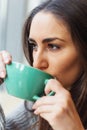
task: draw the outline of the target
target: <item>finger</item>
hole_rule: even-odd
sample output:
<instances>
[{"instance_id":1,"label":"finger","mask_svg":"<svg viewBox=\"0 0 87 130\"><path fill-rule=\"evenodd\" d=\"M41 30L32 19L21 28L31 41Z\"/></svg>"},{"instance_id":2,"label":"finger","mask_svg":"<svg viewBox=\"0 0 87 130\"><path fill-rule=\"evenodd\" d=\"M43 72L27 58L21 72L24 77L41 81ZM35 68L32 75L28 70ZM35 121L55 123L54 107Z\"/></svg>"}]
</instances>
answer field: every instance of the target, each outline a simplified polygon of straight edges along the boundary
<instances>
[{"instance_id":1,"label":"finger","mask_svg":"<svg viewBox=\"0 0 87 130\"><path fill-rule=\"evenodd\" d=\"M35 108L34 114L39 115L43 113L51 113L52 111L52 106L50 105L44 105L42 106L41 106L36 109Z\"/></svg>"},{"instance_id":2,"label":"finger","mask_svg":"<svg viewBox=\"0 0 87 130\"><path fill-rule=\"evenodd\" d=\"M46 120L51 124L51 122L53 122L55 120L61 118L61 113L63 118L64 114L64 111L61 110L61 106L60 108L59 105L52 105L54 106L50 105L44 105L46 106L41 106L37 108L34 112L34 114L39 115ZM57 121L58 121L59 120L57 120Z\"/></svg>"},{"instance_id":3,"label":"finger","mask_svg":"<svg viewBox=\"0 0 87 130\"><path fill-rule=\"evenodd\" d=\"M5 66L2 56L1 52L0 55L0 78L5 78L6 74Z\"/></svg>"},{"instance_id":4,"label":"finger","mask_svg":"<svg viewBox=\"0 0 87 130\"><path fill-rule=\"evenodd\" d=\"M59 93L61 91L65 91L65 90L61 83L55 79L52 79L48 80L48 81L45 88L45 93L47 94L51 92L52 91L56 93Z\"/></svg>"},{"instance_id":5,"label":"finger","mask_svg":"<svg viewBox=\"0 0 87 130\"><path fill-rule=\"evenodd\" d=\"M48 105L54 105L56 101L54 97L52 96L53 97L49 96L45 96L37 100L34 104L32 108L35 109L40 106L46 105L50 104Z\"/></svg>"},{"instance_id":6,"label":"finger","mask_svg":"<svg viewBox=\"0 0 87 130\"><path fill-rule=\"evenodd\" d=\"M65 94L65 97L63 93L63 95L61 94L57 94L54 96L45 96L37 100L34 104L32 108L35 109L36 109L41 106L47 105L51 105L52 106L57 104L63 106L61 105L65 106L63 105L67 106L68 102L67 104L68 100L68 99ZM67 98L67 103L66 101Z\"/></svg>"},{"instance_id":7,"label":"finger","mask_svg":"<svg viewBox=\"0 0 87 130\"><path fill-rule=\"evenodd\" d=\"M10 64L12 60L12 57L9 52L8 52L4 50L2 51L1 52L3 59L4 63L6 64Z\"/></svg>"},{"instance_id":8,"label":"finger","mask_svg":"<svg viewBox=\"0 0 87 130\"><path fill-rule=\"evenodd\" d=\"M38 115L44 113L52 113L50 114L55 113L53 114L59 115L65 112L62 108L63 107L61 107L57 104L53 105L45 105L41 106L36 109L35 109L34 113Z\"/></svg>"}]
</instances>

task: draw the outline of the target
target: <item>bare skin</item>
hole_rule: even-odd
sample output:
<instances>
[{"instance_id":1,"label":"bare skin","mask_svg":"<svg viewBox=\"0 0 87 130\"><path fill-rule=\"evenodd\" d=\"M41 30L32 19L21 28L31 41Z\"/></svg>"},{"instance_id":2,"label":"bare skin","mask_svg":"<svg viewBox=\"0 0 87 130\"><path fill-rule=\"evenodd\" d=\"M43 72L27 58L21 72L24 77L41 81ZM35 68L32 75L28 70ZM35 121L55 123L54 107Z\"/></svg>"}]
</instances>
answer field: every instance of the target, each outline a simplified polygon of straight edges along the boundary
<instances>
[{"instance_id":1,"label":"bare skin","mask_svg":"<svg viewBox=\"0 0 87 130\"><path fill-rule=\"evenodd\" d=\"M70 86L77 80L80 75L80 74L82 71L82 64L81 66L79 55L77 50L72 40L69 32L66 26L63 22L59 20L60 21L56 20L51 14L38 13L34 18L32 22L30 30L30 34L29 39L30 39L30 43L33 44L34 51L33 52L33 58L34 60L33 65L34 67L42 70L49 73L58 79L62 84L66 88ZM49 41L47 40L48 38L49 40ZM45 18L45 22L44 20ZM55 40L52 40L53 39Z\"/></svg>"},{"instance_id":2,"label":"bare skin","mask_svg":"<svg viewBox=\"0 0 87 130\"><path fill-rule=\"evenodd\" d=\"M56 92L54 96L45 96L36 101L34 105L33 104L34 114L39 115L46 120L47 120L54 130L84 130L84 129L81 122L70 94L68 90L67 89L77 80L80 75L82 71L82 66L80 61L79 54L74 44L70 35L70 33L66 25L60 20L56 20L54 16L50 14L51 13L46 14L42 12L36 15L33 20L31 25L29 38L30 42L33 46L33 57L34 61L33 63L33 67L40 69L54 76L57 79L50 79L46 85L45 92L47 94L51 91L52 91ZM9 63L12 59L9 53L5 52L0 52L0 71L0 77L4 78L6 74L5 68L5 64ZM4 72L4 74L1 73L2 72Z\"/></svg>"}]
</instances>

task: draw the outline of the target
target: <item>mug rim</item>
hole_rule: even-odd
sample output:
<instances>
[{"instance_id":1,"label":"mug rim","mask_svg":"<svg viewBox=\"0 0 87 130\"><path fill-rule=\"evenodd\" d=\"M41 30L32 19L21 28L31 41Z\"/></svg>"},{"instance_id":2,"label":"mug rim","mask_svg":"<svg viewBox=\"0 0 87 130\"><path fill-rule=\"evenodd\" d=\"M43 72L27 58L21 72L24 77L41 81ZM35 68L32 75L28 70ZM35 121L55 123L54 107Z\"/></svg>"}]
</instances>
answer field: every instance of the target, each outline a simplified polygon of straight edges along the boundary
<instances>
[{"instance_id":1,"label":"mug rim","mask_svg":"<svg viewBox=\"0 0 87 130\"><path fill-rule=\"evenodd\" d=\"M37 68L32 67L34 66L26 65L26 64L14 61L13 60L10 64L6 64L9 65L13 64L16 65L17 64L22 65L27 68L32 68L30 69L37 70L39 72L46 74L52 77L54 77L52 75L39 69Z\"/></svg>"}]
</instances>

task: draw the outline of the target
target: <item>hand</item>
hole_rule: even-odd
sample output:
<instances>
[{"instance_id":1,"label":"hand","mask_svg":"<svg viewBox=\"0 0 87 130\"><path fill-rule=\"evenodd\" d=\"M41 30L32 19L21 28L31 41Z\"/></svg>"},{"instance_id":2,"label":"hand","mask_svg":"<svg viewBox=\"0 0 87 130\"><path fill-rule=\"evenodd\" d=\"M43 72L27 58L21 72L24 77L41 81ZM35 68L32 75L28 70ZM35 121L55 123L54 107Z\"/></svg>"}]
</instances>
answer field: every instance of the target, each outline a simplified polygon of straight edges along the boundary
<instances>
[{"instance_id":1,"label":"hand","mask_svg":"<svg viewBox=\"0 0 87 130\"><path fill-rule=\"evenodd\" d=\"M2 83L4 78L5 78L6 74L5 64L6 66L6 64L10 64L12 60L12 56L6 51L1 51L0 54L0 85Z\"/></svg>"},{"instance_id":2,"label":"hand","mask_svg":"<svg viewBox=\"0 0 87 130\"><path fill-rule=\"evenodd\" d=\"M53 96L45 96L37 100L33 106L34 112L36 115L40 115L43 118L48 121L51 126L52 126L53 130L84 130L84 129L81 122L78 114L76 110L70 94L69 91L66 90L57 80L53 79L49 80L47 84L45 89L45 93L47 94L51 91L54 91L55 93L55 95Z\"/></svg>"}]
</instances>

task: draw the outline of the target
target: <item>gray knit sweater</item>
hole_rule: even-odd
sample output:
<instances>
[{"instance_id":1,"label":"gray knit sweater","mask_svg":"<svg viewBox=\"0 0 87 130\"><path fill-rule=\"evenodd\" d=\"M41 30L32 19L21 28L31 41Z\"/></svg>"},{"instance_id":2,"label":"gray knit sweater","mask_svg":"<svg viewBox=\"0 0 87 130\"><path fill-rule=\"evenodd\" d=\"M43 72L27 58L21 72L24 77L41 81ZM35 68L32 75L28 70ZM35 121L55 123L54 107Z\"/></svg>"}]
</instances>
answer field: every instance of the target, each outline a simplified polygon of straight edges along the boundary
<instances>
[{"instance_id":1,"label":"gray knit sweater","mask_svg":"<svg viewBox=\"0 0 87 130\"><path fill-rule=\"evenodd\" d=\"M0 106L0 130L5 130L5 118L1 105Z\"/></svg>"},{"instance_id":2,"label":"gray knit sweater","mask_svg":"<svg viewBox=\"0 0 87 130\"><path fill-rule=\"evenodd\" d=\"M38 130L38 125L34 125L37 124L38 120L38 117L33 114L33 112L31 112L27 109L31 109L32 105L31 101L30 103L29 103L25 101L18 105L17 108L11 113L6 116L6 120L5 129L1 129L0 127L0 130Z\"/></svg>"},{"instance_id":3,"label":"gray knit sweater","mask_svg":"<svg viewBox=\"0 0 87 130\"><path fill-rule=\"evenodd\" d=\"M34 113L28 110L31 110L32 106L32 102L29 102L25 101L20 104L19 105L13 112L6 116L6 120L5 120L3 111L2 110L1 105L0 108L0 130L38 130L38 117L33 114ZM87 130L86 128L85 130Z\"/></svg>"}]
</instances>

